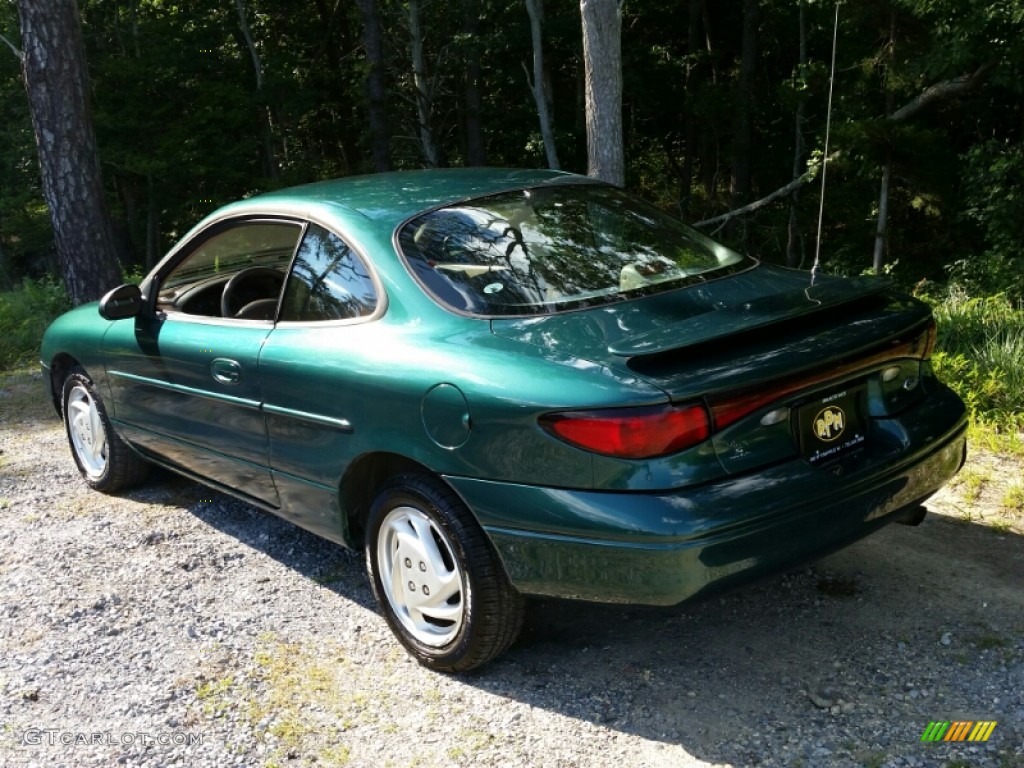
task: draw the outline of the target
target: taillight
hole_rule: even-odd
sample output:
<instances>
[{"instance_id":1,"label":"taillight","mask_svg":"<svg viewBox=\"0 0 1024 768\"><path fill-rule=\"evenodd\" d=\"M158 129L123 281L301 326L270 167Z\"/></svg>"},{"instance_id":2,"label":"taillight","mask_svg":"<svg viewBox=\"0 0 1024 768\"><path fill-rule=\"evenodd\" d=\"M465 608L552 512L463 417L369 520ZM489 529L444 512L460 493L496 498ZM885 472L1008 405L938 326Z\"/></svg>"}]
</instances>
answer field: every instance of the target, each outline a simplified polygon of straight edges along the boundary
<instances>
[{"instance_id":1,"label":"taillight","mask_svg":"<svg viewBox=\"0 0 1024 768\"><path fill-rule=\"evenodd\" d=\"M596 453L623 458L642 459L664 456L693 446L707 439L710 434L710 421L705 407L700 403L681 406L659 406L639 408L596 410L548 414L540 418L541 425L556 436L573 445Z\"/></svg>"},{"instance_id":2,"label":"taillight","mask_svg":"<svg viewBox=\"0 0 1024 768\"><path fill-rule=\"evenodd\" d=\"M906 359L928 359L934 349L936 338L936 322L932 317L925 328L910 339L898 339L872 354L850 360L831 367L793 378L767 382L755 391L735 393L709 398L714 431L721 430L765 406L788 395L848 376L862 370L888 362Z\"/></svg>"},{"instance_id":3,"label":"taillight","mask_svg":"<svg viewBox=\"0 0 1024 768\"><path fill-rule=\"evenodd\" d=\"M713 402L711 408L714 420L715 430L723 429L759 409L779 399L789 392L785 389L762 391L739 396L735 396L724 400Z\"/></svg>"}]
</instances>

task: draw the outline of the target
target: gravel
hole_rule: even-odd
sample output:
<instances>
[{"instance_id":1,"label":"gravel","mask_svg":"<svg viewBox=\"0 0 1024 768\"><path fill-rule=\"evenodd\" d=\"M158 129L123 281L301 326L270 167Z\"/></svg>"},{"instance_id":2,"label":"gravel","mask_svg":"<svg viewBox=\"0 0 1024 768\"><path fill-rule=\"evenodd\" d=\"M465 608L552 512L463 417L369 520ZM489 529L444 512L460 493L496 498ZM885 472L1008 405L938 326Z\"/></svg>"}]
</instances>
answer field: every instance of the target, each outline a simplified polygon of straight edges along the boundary
<instances>
[{"instance_id":1,"label":"gravel","mask_svg":"<svg viewBox=\"0 0 1024 768\"><path fill-rule=\"evenodd\" d=\"M374 607L360 557L231 498L161 471L140 489L116 498L89 491L76 474L59 421L43 404L39 377L21 374L0 381L0 766L503 766L961 766L1024 767L1024 537L933 514L918 528L894 526L816 564L726 595L669 611L545 602L532 603L522 639L501 659L461 679L435 674L408 660ZM936 720L997 720L987 743L921 743L923 729Z\"/></svg>"}]
</instances>

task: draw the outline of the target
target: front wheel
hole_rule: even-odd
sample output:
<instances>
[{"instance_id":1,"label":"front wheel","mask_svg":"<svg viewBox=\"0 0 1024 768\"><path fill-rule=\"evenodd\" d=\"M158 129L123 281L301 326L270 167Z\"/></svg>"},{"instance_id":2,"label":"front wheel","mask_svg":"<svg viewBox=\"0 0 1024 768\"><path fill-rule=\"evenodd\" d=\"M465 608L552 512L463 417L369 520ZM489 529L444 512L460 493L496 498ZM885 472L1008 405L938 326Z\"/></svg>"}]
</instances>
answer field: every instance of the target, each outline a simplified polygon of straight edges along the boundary
<instances>
[{"instance_id":1,"label":"front wheel","mask_svg":"<svg viewBox=\"0 0 1024 768\"><path fill-rule=\"evenodd\" d=\"M103 403L92 381L81 368L76 368L66 378L62 392L63 419L74 459L85 481L96 490L112 492L141 482L147 474L148 464L131 450L112 428Z\"/></svg>"},{"instance_id":2,"label":"front wheel","mask_svg":"<svg viewBox=\"0 0 1024 768\"><path fill-rule=\"evenodd\" d=\"M392 631L412 655L425 666L442 671L464 672L490 661L508 648L518 635L524 617L524 601L508 581L499 558L480 527L457 495L440 481L428 475L410 474L394 478L376 497L369 516L366 548L367 566L373 591Z\"/></svg>"}]
</instances>

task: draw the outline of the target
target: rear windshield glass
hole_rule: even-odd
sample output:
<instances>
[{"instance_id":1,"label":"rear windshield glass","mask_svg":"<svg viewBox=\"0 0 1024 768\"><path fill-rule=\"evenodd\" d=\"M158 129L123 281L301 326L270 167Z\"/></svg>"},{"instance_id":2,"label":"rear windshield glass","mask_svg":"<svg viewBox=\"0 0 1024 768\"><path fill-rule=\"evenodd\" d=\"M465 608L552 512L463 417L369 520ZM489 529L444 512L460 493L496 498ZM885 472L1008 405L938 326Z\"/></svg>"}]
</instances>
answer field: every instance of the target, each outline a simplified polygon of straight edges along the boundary
<instances>
[{"instance_id":1,"label":"rear windshield glass","mask_svg":"<svg viewBox=\"0 0 1024 768\"><path fill-rule=\"evenodd\" d=\"M438 301L457 311L483 315L519 315L542 314L601 304L679 287L693 281L713 278L752 265L747 258L726 249L645 203L615 188L597 185L570 185L518 190L435 210L411 220L399 231L399 244L410 270Z\"/></svg>"}]
</instances>

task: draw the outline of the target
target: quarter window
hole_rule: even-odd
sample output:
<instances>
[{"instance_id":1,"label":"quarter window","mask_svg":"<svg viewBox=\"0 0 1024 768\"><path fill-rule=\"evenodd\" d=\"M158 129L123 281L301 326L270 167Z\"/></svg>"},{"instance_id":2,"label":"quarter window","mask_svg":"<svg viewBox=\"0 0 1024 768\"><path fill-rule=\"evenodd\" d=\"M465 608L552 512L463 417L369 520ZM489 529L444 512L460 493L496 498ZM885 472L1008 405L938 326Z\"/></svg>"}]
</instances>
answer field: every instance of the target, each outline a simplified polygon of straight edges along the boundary
<instances>
[{"instance_id":1,"label":"quarter window","mask_svg":"<svg viewBox=\"0 0 1024 768\"><path fill-rule=\"evenodd\" d=\"M317 225L310 225L298 251L286 286L279 319L286 321L315 321L349 319L367 316L373 313L377 303L376 291L367 269L359 257L340 238Z\"/></svg>"}]
</instances>

